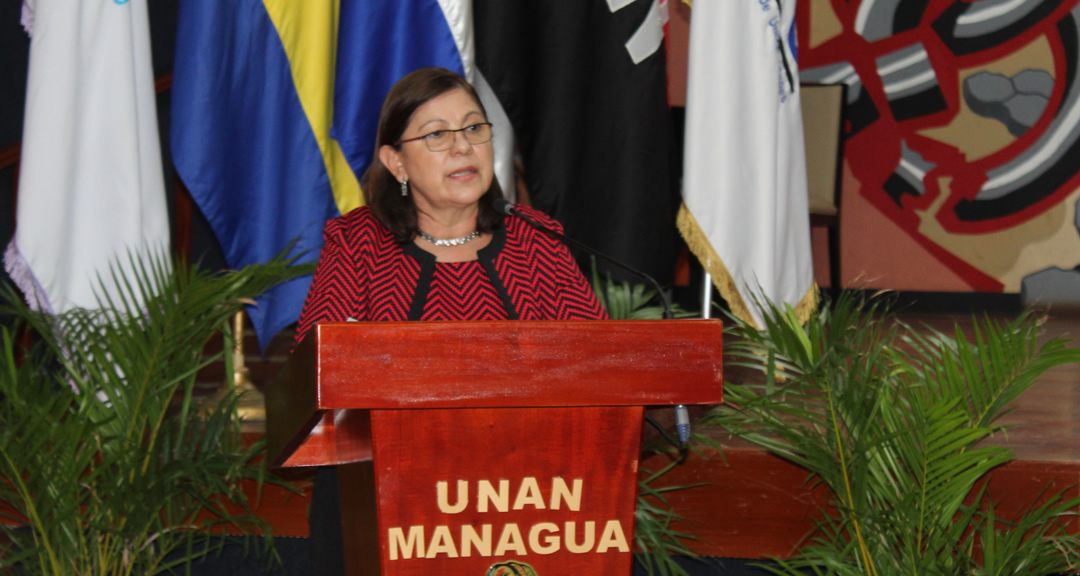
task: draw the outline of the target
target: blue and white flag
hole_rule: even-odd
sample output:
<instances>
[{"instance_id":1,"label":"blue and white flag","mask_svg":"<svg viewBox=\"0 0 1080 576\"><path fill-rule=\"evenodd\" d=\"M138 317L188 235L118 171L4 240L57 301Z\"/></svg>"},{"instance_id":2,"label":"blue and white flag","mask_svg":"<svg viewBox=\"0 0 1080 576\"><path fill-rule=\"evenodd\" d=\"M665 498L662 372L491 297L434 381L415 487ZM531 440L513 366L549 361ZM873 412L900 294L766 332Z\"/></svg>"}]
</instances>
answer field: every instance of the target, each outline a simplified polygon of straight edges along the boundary
<instances>
[{"instance_id":1,"label":"blue and white flag","mask_svg":"<svg viewBox=\"0 0 1080 576\"><path fill-rule=\"evenodd\" d=\"M22 21L31 37L27 96L19 178L16 232L4 255L5 267L32 307L54 314L77 308L97 308L99 299L116 291L109 266L129 267L129 254L138 257L148 252L167 253L170 231L167 214L156 111L147 8L147 0L41 0L24 3Z\"/></svg>"},{"instance_id":2,"label":"blue and white flag","mask_svg":"<svg viewBox=\"0 0 1080 576\"><path fill-rule=\"evenodd\" d=\"M755 296L762 295L779 306L789 305L804 319L814 307L817 293L812 271L806 171L795 42L794 3L771 0L699 0L693 4L690 34L683 201L677 222L693 253L698 257L736 316L762 328L764 312L754 305Z\"/></svg>"}]
</instances>

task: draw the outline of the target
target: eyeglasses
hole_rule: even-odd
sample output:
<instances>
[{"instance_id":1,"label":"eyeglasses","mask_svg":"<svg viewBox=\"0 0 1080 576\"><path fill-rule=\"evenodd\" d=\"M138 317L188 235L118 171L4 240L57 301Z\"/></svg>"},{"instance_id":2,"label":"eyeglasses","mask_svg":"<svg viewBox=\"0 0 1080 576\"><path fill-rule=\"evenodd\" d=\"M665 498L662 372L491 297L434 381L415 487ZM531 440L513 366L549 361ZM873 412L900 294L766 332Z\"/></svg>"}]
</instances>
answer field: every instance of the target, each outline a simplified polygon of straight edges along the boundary
<instances>
[{"instance_id":1,"label":"eyeglasses","mask_svg":"<svg viewBox=\"0 0 1080 576\"><path fill-rule=\"evenodd\" d=\"M418 140L423 140L430 151L437 152L451 149L455 144L456 133L461 132L468 143L473 145L484 144L492 139L492 124L485 122L470 125L456 130L438 130L425 135L413 138L399 140L395 145L401 144Z\"/></svg>"}]
</instances>

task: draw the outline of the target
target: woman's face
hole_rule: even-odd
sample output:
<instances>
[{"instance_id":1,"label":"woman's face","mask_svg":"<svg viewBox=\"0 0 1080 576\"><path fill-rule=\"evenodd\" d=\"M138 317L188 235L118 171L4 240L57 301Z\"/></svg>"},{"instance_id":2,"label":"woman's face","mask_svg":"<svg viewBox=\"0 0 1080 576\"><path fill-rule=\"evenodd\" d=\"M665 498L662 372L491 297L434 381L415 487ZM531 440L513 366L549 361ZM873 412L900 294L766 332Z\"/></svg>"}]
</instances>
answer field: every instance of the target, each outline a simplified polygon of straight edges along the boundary
<instances>
[{"instance_id":1,"label":"woman's face","mask_svg":"<svg viewBox=\"0 0 1080 576\"><path fill-rule=\"evenodd\" d=\"M491 141L480 144L469 144L463 133L454 134L454 144L447 150L432 152L423 139L401 143L400 152L387 145L380 151L381 159L399 181L406 176L418 211L425 213L446 209L453 209L475 205L490 187L493 176L493 150ZM401 140L421 137L440 130L455 130L486 121L480 107L466 91L455 89L430 100L415 110Z\"/></svg>"}]
</instances>

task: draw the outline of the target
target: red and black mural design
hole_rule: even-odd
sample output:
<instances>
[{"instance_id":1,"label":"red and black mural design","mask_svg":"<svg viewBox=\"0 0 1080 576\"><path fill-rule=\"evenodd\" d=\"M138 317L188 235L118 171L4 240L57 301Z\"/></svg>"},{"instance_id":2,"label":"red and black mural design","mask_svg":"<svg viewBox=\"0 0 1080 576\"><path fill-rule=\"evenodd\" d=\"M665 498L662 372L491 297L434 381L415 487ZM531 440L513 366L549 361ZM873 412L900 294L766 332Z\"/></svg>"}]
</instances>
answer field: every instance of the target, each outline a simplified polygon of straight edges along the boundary
<instances>
[{"instance_id":1,"label":"red and black mural design","mask_svg":"<svg viewBox=\"0 0 1080 576\"><path fill-rule=\"evenodd\" d=\"M1076 77L1080 50L1080 0L799 0L800 75L804 83L846 84L845 167L863 197L900 226L977 291L1073 291L1080 296L1080 214L1076 205L1080 196L1080 83Z\"/></svg>"}]
</instances>

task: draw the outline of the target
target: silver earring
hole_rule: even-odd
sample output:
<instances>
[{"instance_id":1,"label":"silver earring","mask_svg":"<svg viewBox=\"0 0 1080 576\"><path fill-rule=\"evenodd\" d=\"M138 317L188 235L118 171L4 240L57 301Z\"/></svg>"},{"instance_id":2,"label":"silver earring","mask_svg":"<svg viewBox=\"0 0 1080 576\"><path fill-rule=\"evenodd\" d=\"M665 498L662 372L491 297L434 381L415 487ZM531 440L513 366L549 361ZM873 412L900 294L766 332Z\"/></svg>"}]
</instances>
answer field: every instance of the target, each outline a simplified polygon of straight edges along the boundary
<instances>
[{"instance_id":1,"label":"silver earring","mask_svg":"<svg viewBox=\"0 0 1080 576\"><path fill-rule=\"evenodd\" d=\"M401 189L401 194L403 197L408 196L408 188L407 179L403 179L400 181Z\"/></svg>"}]
</instances>

